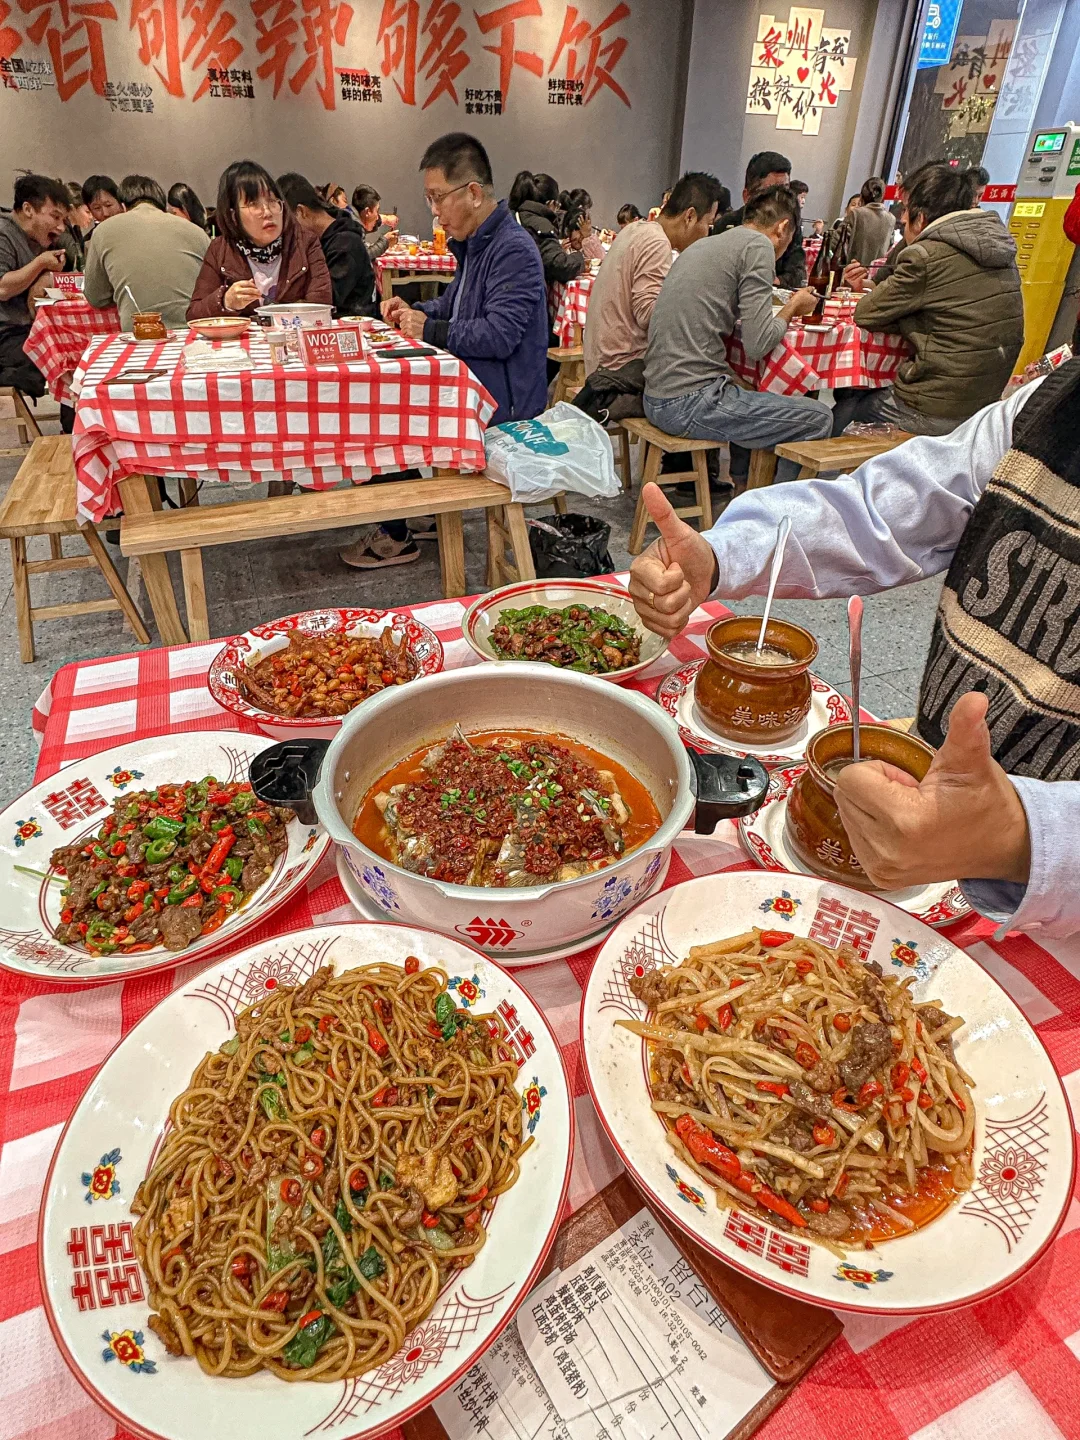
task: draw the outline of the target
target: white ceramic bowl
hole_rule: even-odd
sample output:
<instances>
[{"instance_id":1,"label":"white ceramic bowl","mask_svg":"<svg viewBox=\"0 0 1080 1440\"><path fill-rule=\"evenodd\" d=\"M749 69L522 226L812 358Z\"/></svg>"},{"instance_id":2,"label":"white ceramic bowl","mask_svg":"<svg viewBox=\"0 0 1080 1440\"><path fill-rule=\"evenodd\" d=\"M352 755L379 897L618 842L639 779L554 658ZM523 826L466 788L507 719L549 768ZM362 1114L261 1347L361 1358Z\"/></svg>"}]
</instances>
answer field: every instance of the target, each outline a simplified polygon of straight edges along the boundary
<instances>
[{"instance_id":1,"label":"white ceramic bowl","mask_svg":"<svg viewBox=\"0 0 1080 1440\"><path fill-rule=\"evenodd\" d=\"M344 717L291 717L274 715L250 702L242 690L237 677L241 667L257 665L262 659L288 647L290 634L296 632L320 637L335 632L353 636L378 637L389 624L397 637L404 635L409 651L418 666L417 679L441 672L444 660L442 645L434 632L407 613L355 608L327 608L288 616L259 626L226 642L213 661L208 674L208 688L219 705L234 714L254 722L266 734L283 741L300 737L331 739L338 731Z\"/></svg>"},{"instance_id":2,"label":"white ceramic bowl","mask_svg":"<svg viewBox=\"0 0 1080 1440\"><path fill-rule=\"evenodd\" d=\"M640 695L591 677L542 665L503 662L441 673L426 680L420 693L401 686L373 697L347 715L326 754L313 796L318 818L342 850L346 862L363 890L390 918L464 937L495 957L562 946L588 936L627 911L655 885L675 839L694 811L690 763L673 722L656 704ZM586 744L623 765L650 789L663 823L649 841L602 870L576 880L531 887L484 888L450 884L401 868L365 846L352 832L352 823L365 795L390 767L417 749L448 737L459 723L465 732L511 729L563 734Z\"/></svg>"},{"instance_id":3,"label":"white ceramic bowl","mask_svg":"<svg viewBox=\"0 0 1080 1440\"><path fill-rule=\"evenodd\" d=\"M293 304L275 303L264 305L256 309L256 316L269 318L271 325L276 327L311 328L330 326L332 322L332 305L304 302L298 302Z\"/></svg>"},{"instance_id":4,"label":"white ceramic bowl","mask_svg":"<svg viewBox=\"0 0 1080 1440\"><path fill-rule=\"evenodd\" d=\"M649 899L612 932L594 963L581 1008L582 1057L590 1092L608 1136L649 1202L711 1254L773 1289L829 1308L896 1315L944 1310L981 1301L1012 1283L1042 1256L1064 1220L1073 1189L1075 1159L1073 1126L1061 1081L1041 1041L1010 997L965 951L881 898L806 875L733 872L692 879ZM632 976L684 959L690 947L742 933L754 926L775 926L834 945L846 941L892 976L915 976L912 992L918 1000L939 999L946 1011L967 1021L954 1038L957 1059L976 1082L975 1186L940 1216L916 1232L847 1254L845 1259L744 1212L717 1207L714 1190L676 1156L650 1103L645 1042L615 1022L621 1018L643 1019L646 1009L628 987Z\"/></svg>"},{"instance_id":5,"label":"white ceramic bowl","mask_svg":"<svg viewBox=\"0 0 1080 1440\"><path fill-rule=\"evenodd\" d=\"M462 632L470 647L485 660L500 660L490 641L491 632L498 624L501 611L539 605L560 609L574 604L602 608L635 628L642 638L640 663L596 678L620 684L643 672L667 650L668 643L663 637L647 631L640 622L626 588L615 582L599 580L565 580L553 579L516 582L496 589L480 597L470 606L462 620Z\"/></svg>"},{"instance_id":6,"label":"white ceramic bowl","mask_svg":"<svg viewBox=\"0 0 1080 1440\"><path fill-rule=\"evenodd\" d=\"M250 317L242 316L216 316L187 322L189 329L207 340L233 340L246 333L252 323Z\"/></svg>"},{"instance_id":7,"label":"white ceramic bowl","mask_svg":"<svg viewBox=\"0 0 1080 1440\"><path fill-rule=\"evenodd\" d=\"M503 1329L537 1277L558 1228L569 1183L575 1117L558 1042L542 1013L513 977L466 945L426 931L385 924L343 924L276 936L191 976L130 1030L94 1077L61 1135L45 1184L38 1226L39 1273L46 1314L60 1352L82 1386L126 1431L155 1440L192 1440L197 1437L261 1440L318 1435L321 1440L374 1440L422 1409L464 1373ZM485 1246L472 1265L455 1273L424 1320L386 1364L350 1382L285 1384L267 1372L228 1381L207 1376L194 1359L171 1357L147 1324L146 1283L132 1250L130 1203L169 1122L169 1107L207 1051L217 1048L232 1031L236 1012L279 984L299 984L325 963L339 973L373 962L401 965L410 953L471 985L454 989L459 1004L493 1016L520 1065L517 1082L534 1142L522 1157L520 1180L494 1205ZM86 1304L86 1286L108 1296L102 1307ZM64 1424L49 1429L50 1434L72 1436ZM103 1420L86 1433L105 1433Z\"/></svg>"}]
</instances>

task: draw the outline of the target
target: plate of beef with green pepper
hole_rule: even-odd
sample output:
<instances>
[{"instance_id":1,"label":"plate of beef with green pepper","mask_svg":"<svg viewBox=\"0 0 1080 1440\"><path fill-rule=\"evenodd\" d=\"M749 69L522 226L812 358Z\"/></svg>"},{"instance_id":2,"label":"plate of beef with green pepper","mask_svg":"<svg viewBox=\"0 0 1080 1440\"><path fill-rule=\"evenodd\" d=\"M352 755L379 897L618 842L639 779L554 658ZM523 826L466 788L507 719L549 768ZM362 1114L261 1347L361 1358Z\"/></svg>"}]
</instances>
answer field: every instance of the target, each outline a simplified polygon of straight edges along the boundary
<instances>
[{"instance_id":1,"label":"plate of beef with green pepper","mask_svg":"<svg viewBox=\"0 0 1080 1440\"><path fill-rule=\"evenodd\" d=\"M157 737L114 748L72 765L27 792L0 814L0 967L56 983L83 983L127 977L211 954L257 925L303 887L331 843L320 827L300 824L293 811L257 800L247 777L251 761L274 742L268 737L220 731Z\"/></svg>"}]
</instances>

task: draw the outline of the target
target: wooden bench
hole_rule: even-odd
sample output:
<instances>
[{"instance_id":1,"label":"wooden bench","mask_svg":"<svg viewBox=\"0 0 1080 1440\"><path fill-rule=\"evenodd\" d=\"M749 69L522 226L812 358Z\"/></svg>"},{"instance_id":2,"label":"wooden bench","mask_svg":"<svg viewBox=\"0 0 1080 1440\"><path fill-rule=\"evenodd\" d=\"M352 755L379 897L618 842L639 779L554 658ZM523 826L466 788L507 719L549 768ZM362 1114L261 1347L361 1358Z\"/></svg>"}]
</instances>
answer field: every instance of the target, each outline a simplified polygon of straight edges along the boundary
<instances>
[{"instance_id":1,"label":"wooden bench","mask_svg":"<svg viewBox=\"0 0 1080 1440\"><path fill-rule=\"evenodd\" d=\"M26 403L25 396L14 386L1 386L0 395L11 399L14 409L14 415L20 443L25 446L31 444L31 438L40 438L42 434L36 418Z\"/></svg>"},{"instance_id":2,"label":"wooden bench","mask_svg":"<svg viewBox=\"0 0 1080 1440\"><path fill-rule=\"evenodd\" d=\"M191 640L210 639L201 551L205 547L370 524L428 514L436 515L443 594L448 598L466 594L462 511L481 508L488 512L488 540L497 552L494 562L489 552L488 569L511 579L533 579L535 574L522 505L509 502L509 490L482 474L436 474L432 479L368 484L326 491L303 491L285 497L162 511L152 478L139 492L129 476L120 485L125 511L121 524L121 552L127 555L144 557L143 576L162 638L168 645L185 641L164 556L179 551ZM500 547L510 546L513 558L510 563Z\"/></svg>"},{"instance_id":3,"label":"wooden bench","mask_svg":"<svg viewBox=\"0 0 1080 1440\"><path fill-rule=\"evenodd\" d=\"M798 478L814 478L821 474L850 472L869 459L895 448L912 437L909 433L900 431L889 435L867 436L842 436L819 440L787 442L777 445L774 452L776 457L793 460L801 466Z\"/></svg>"},{"instance_id":4,"label":"wooden bench","mask_svg":"<svg viewBox=\"0 0 1080 1440\"><path fill-rule=\"evenodd\" d=\"M693 478L697 504L675 508L676 515L685 519L700 517L700 530L708 530L712 524L712 508L706 457L706 451L721 449L721 442L668 435L643 418L628 418L619 422L625 432L643 442L642 487L651 482L665 487L684 483L691 478L691 472L662 475L660 469L663 454L691 453L694 458ZM640 492L628 543L629 554L636 555L643 549L646 530L651 521ZM629 468L628 446L625 465Z\"/></svg>"},{"instance_id":5,"label":"wooden bench","mask_svg":"<svg viewBox=\"0 0 1080 1440\"><path fill-rule=\"evenodd\" d=\"M35 438L0 506L0 537L10 539L16 614L22 662L29 663L35 659L33 622L118 610L124 614L142 644L151 642L146 627L94 526L76 519L76 481L70 435ZM34 608L30 595L29 576L40 573L67 573L85 569L99 569L113 597ZM27 538L47 534L50 544L49 560L27 560ZM88 555L64 556L61 537L80 533L91 551Z\"/></svg>"},{"instance_id":6,"label":"wooden bench","mask_svg":"<svg viewBox=\"0 0 1080 1440\"><path fill-rule=\"evenodd\" d=\"M547 350L547 358L559 365L559 373L556 379L552 399L552 404L572 398L582 386L585 380L583 350L581 342L568 347L554 347Z\"/></svg>"}]
</instances>

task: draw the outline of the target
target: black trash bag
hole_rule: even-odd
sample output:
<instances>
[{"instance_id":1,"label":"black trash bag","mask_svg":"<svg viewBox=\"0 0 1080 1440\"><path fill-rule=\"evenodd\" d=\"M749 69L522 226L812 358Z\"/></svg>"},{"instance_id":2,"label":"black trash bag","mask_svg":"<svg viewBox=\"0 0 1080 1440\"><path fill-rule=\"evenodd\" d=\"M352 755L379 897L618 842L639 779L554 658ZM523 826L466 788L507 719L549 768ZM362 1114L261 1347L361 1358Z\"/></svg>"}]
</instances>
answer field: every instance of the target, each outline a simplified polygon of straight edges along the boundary
<instances>
[{"instance_id":1,"label":"black trash bag","mask_svg":"<svg viewBox=\"0 0 1080 1440\"><path fill-rule=\"evenodd\" d=\"M594 517L576 514L555 514L542 520L532 519L528 521L530 546L538 578L556 578L579 579L610 573L615 569L609 549L610 525Z\"/></svg>"}]
</instances>

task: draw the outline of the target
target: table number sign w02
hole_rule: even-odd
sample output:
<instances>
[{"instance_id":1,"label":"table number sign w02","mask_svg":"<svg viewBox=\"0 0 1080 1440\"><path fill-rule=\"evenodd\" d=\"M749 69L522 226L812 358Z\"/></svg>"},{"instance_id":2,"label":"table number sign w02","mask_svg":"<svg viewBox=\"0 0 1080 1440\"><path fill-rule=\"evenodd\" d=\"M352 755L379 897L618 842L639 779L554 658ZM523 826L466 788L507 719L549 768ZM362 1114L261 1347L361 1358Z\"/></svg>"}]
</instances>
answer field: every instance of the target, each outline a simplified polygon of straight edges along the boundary
<instances>
[{"instance_id":1,"label":"table number sign w02","mask_svg":"<svg viewBox=\"0 0 1080 1440\"><path fill-rule=\"evenodd\" d=\"M358 327L321 327L310 329L300 329L298 333L302 359L306 364L313 365L346 363L361 360L366 352L364 337Z\"/></svg>"}]
</instances>

